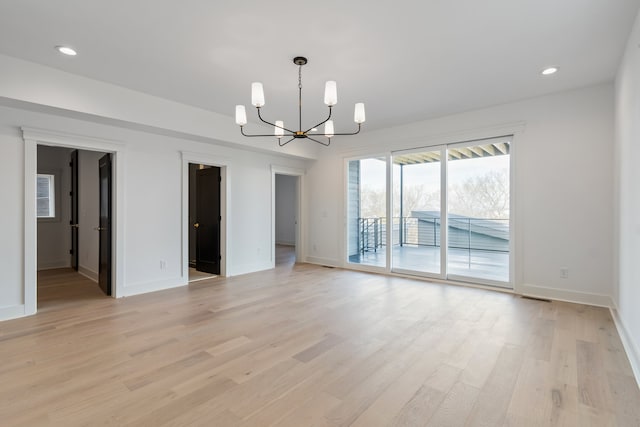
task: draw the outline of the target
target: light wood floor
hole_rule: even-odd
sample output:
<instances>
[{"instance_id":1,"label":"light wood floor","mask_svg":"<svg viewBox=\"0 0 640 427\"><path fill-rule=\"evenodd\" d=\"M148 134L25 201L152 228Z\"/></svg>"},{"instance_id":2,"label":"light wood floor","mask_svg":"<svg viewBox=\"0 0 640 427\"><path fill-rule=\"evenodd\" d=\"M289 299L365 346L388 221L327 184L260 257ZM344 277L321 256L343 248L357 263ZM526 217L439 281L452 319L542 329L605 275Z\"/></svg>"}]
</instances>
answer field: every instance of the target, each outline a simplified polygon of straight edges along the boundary
<instances>
[{"instance_id":1,"label":"light wood floor","mask_svg":"<svg viewBox=\"0 0 640 427\"><path fill-rule=\"evenodd\" d=\"M104 294L97 283L90 280L69 268L70 269L59 269L38 271L38 285L37 300L39 314L51 310L58 310L87 303L93 300L104 299L108 301L112 301L112 299Z\"/></svg>"},{"instance_id":2,"label":"light wood floor","mask_svg":"<svg viewBox=\"0 0 640 427\"><path fill-rule=\"evenodd\" d=\"M564 303L547 303L519 298L503 293L286 262L274 270L226 279L220 277L172 290L116 300L96 295L57 305L30 317L0 323L0 425L5 426L76 425L187 426L313 426L336 425L371 426L640 426L640 394L609 313L604 309ZM40 278L59 282L65 275L68 288L92 285L69 271Z\"/></svg>"}]
</instances>

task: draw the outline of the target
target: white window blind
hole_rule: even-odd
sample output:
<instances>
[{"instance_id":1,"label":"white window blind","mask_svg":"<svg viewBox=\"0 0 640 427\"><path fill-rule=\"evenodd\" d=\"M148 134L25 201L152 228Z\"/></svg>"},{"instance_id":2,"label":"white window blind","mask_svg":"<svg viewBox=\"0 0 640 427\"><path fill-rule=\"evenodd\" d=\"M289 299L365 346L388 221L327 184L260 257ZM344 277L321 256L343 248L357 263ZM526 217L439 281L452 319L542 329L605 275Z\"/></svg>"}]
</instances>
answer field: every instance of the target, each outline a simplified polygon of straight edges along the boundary
<instances>
[{"instance_id":1,"label":"white window blind","mask_svg":"<svg viewBox=\"0 0 640 427\"><path fill-rule=\"evenodd\" d=\"M55 218L55 194L54 187L55 189L54 175L48 174L37 174L37 192L36 196L37 218Z\"/></svg>"}]
</instances>

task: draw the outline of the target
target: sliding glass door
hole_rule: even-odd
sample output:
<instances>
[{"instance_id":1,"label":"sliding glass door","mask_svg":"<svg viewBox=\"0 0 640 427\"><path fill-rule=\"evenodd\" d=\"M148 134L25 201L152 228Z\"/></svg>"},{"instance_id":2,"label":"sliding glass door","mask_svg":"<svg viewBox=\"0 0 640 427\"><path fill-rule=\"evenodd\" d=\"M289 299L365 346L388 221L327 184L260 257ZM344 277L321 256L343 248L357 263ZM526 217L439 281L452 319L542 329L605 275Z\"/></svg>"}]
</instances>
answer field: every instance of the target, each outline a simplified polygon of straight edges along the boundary
<instances>
[{"instance_id":1,"label":"sliding glass door","mask_svg":"<svg viewBox=\"0 0 640 427\"><path fill-rule=\"evenodd\" d=\"M385 268L387 264L387 192L386 175L387 163L386 158L371 158L349 161L347 167L347 254L349 263Z\"/></svg>"},{"instance_id":2,"label":"sliding glass door","mask_svg":"<svg viewBox=\"0 0 640 427\"><path fill-rule=\"evenodd\" d=\"M347 162L347 262L395 272L499 286L510 287L511 230L510 207L510 157L511 137L500 137L469 142L394 152L389 156L351 160ZM391 194L388 200L387 188Z\"/></svg>"},{"instance_id":3,"label":"sliding glass door","mask_svg":"<svg viewBox=\"0 0 640 427\"><path fill-rule=\"evenodd\" d=\"M399 153L392 157L393 165L393 241L392 268L397 271L426 273L435 276L443 276L444 257L441 248L443 235L442 228L442 178L443 170L441 162L445 155L445 147L433 147L429 149Z\"/></svg>"},{"instance_id":4,"label":"sliding glass door","mask_svg":"<svg viewBox=\"0 0 640 427\"><path fill-rule=\"evenodd\" d=\"M447 184L448 218L447 273L449 278L500 285L509 284L510 230L510 138L500 138L469 144L448 145L448 175Z\"/></svg>"}]
</instances>

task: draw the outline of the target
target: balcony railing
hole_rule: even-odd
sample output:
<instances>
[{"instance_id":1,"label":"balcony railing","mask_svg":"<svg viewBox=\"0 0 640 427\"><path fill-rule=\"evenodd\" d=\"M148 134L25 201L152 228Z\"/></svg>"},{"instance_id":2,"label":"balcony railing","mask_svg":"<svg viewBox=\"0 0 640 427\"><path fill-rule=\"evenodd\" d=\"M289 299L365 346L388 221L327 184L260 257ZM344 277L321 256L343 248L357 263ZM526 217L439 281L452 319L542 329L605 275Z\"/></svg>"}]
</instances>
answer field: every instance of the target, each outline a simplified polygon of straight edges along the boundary
<instances>
[{"instance_id":1,"label":"balcony railing","mask_svg":"<svg viewBox=\"0 0 640 427\"><path fill-rule=\"evenodd\" d=\"M451 216L448 221L448 247L453 248L470 250L476 250L509 253L509 219L486 219ZM393 246L419 246L440 247L440 229L441 221L439 217L393 217ZM360 253L371 252L376 252L386 245L387 223L386 218L358 218L358 245Z\"/></svg>"}]
</instances>

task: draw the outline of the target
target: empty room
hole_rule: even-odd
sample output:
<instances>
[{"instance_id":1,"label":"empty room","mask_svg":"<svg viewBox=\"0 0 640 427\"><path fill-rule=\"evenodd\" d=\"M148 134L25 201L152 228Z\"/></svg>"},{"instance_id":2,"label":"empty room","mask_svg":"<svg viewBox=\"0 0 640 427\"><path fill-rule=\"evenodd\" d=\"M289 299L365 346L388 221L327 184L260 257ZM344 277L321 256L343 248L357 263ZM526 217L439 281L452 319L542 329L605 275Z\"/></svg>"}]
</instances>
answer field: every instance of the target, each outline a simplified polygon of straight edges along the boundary
<instances>
[{"instance_id":1,"label":"empty room","mask_svg":"<svg viewBox=\"0 0 640 427\"><path fill-rule=\"evenodd\" d=\"M640 191L640 50L640 0L537 0L345 2L77 1L0 1L0 333L0 425L5 426L526 426L640 426Z\"/></svg>"}]
</instances>

